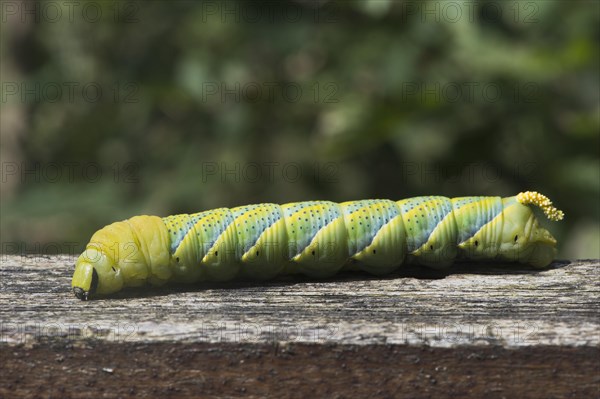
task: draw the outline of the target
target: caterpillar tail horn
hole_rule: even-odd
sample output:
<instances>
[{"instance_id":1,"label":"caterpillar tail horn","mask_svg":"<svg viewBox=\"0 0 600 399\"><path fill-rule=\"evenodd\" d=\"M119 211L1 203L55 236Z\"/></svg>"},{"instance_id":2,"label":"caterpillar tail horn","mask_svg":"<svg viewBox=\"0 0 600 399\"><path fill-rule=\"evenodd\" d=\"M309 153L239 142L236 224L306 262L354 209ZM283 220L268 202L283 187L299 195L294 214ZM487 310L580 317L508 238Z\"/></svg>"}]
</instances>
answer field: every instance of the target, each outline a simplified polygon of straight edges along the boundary
<instances>
[{"instance_id":1,"label":"caterpillar tail horn","mask_svg":"<svg viewBox=\"0 0 600 399\"><path fill-rule=\"evenodd\" d=\"M547 266L553 260L556 255L557 240L552 235L549 231L539 226L537 219L532 216L530 222L529 238L531 251L529 258L529 263L535 267L540 268ZM529 191L519 193L516 197L517 202L523 205L527 206L531 205L539 207L544 213L547 218L552 221L561 221L564 217L564 213L553 206L552 201L547 197L537 192Z\"/></svg>"}]
</instances>

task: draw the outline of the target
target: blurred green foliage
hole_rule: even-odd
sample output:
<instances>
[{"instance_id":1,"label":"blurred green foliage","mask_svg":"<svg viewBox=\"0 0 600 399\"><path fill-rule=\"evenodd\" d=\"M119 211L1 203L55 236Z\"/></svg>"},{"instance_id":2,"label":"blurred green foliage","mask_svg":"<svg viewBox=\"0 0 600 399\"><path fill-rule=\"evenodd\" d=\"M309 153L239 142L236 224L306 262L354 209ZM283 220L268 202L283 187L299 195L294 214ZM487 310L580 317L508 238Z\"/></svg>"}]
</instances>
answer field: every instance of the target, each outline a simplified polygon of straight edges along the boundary
<instances>
[{"instance_id":1,"label":"blurred green foliage","mask_svg":"<svg viewBox=\"0 0 600 399\"><path fill-rule=\"evenodd\" d=\"M600 257L600 196L599 3L595 1L452 2L374 1L223 2L205 1L95 2L66 7L65 2L3 2L2 7L2 116L2 164L1 239L5 253L19 243L21 251L56 252L56 248L81 250L95 229L116 220L143 213L163 215L258 202L288 202L311 199L347 200L373 197L395 199L418 195L513 195L522 190L533 189L548 195L566 214L566 221L549 226L560 241L560 257Z\"/></svg>"}]
</instances>

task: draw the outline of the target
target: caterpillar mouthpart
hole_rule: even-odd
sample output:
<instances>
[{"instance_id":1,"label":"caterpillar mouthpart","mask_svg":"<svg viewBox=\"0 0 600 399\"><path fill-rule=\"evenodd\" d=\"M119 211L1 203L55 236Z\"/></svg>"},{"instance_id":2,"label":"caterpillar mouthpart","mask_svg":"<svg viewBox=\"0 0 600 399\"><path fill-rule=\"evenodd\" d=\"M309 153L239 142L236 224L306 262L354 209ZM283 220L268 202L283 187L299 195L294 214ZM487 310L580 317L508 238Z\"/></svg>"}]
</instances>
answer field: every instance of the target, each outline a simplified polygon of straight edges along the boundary
<instances>
[{"instance_id":1,"label":"caterpillar mouthpart","mask_svg":"<svg viewBox=\"0 0 600 399\"><path fill-rule=\"evenodd\" d=\"M78 299L84 300L88 300L90 295L94 294L97 289L99 281L98 274L94 267L88 263L82 262L77 265L72 284L72 288L75 295Z\"/></svg>"}]
</instances>

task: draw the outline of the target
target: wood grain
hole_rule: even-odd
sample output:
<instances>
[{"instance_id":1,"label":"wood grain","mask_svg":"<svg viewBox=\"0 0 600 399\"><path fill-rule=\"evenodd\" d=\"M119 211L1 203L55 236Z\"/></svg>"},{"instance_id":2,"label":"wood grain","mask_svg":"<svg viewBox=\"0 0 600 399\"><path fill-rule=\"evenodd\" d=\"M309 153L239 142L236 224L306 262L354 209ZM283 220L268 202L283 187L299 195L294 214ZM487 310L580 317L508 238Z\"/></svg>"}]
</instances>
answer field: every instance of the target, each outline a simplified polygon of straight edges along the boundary
<instances>
[{"instance_id":1,"label":"wood grain","mask_svg":"<svg viewBox=\"0 0 600 399\"><path fill-rule=\"evenodd\" d=\"M325 281L297 277L263 283L245 282L130 290L118 296L85 302L77 300L69 289L74 262L73 256L3 255L0 264L0 373L0 397L33 396L111 396L273 396L299 397L310 393L342 397L358 395L429 397L475 396L500 397L597 397L600 392L600 330L598 260L559 261L541 272L516 265L461 263L443 273L410 266L388 277L378 278L360 273L345 273Z\"/></svg>"},{"instance_id":2,"label":"wood grain","mask_svg":"<svg viewBox=\"0 0 600 399\"><path fill-rule=\"evenodd\" d=\"M70 290L70 280L75 258L67 256L4 256L0 264L0 319L2 323L1 342L16 344L56 338L71 340L89 338L121 342L155 342L159 341L281 343L289 342L355 344L404 344L449 347L457 345L499 345L505 347L540 345L598 345L600 281L598 277L598 260L554 263L551 268L540 271L509 265L460 264L445 272L436 272L422 268L407 268L384 279L350 272L328 280L313 280L297 277L263 283L241 282L205 285L201 284L145 290L130 290L118 296L84 302L77 300Z\"/></svg>"}]
</instances>

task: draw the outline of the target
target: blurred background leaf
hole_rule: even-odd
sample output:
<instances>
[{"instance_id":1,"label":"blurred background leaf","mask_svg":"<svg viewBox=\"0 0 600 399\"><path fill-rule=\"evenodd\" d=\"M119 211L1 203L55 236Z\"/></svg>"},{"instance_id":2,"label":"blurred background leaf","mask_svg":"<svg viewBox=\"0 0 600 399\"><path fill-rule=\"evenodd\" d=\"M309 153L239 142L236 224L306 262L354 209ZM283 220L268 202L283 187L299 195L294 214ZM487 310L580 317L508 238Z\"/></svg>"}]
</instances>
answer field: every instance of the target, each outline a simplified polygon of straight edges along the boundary
<instances>
[{"instance_id":1,"label":"blurred background leaf","mask_svg":"<svg viewBox=\"0 0 600 399\"><path fill-rule=\"evenodd\" d=\"M163 215L258 202L287 202L314 199L341 201L365 198L399 199L416 195L513 195L528 188L546 193L567 214L566 220L550 227L560 241L560 258L600 257L600 197L599 2L591 1L454 2L385 0L330 2L312 0L291 2L181 1L123 2L2 2L2 39L1 155L2 159L1 228L2 252L80 251L94 231L108 223L137 214Z\"/></svg>"}]
</instances>

